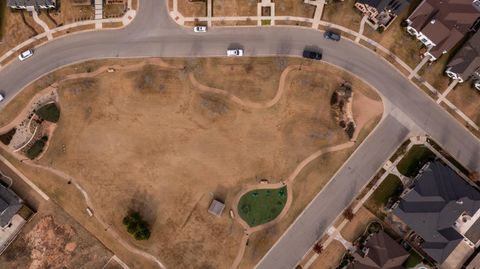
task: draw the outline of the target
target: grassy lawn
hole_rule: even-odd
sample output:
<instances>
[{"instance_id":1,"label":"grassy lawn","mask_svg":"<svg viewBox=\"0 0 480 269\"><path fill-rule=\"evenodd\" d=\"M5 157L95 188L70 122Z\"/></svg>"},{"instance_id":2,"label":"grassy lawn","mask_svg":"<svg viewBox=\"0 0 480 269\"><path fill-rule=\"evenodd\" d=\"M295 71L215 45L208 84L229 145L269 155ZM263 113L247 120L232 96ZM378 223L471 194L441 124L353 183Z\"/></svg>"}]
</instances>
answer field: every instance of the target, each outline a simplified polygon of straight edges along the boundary
<instances>
[{"instance_id":1,"label":"grassy lawn","mask_svg":"<svg viewBox=\"0 0 480 269\"><path fill-rule=\"evenodd\" d=\"M365 206L373 212L379 212L388 202L390 197L399 195L403 189L401 180L396 176L392 174L389 174L372 195L368 201L366 202ZM376 215L381 215L380 213Z\"/></svg>"},{"instance_id":2,"label":"grassy lawn","mask_svg":"<svg viewBox=\"0 0 480 269\"><path fill-rule=\"evenodd\" d=\"M278 189L274 189L254 190L247 193L241 197L238 206L238 210L241 218L245 220L251 227L266 223L276 218L280 213L285 205L287 198L287 191L286 186Z\"/></svg>"},{"instance_id":3,"label":"grassy lawn","mask_svg":"<svg viewBox=\"0 0 480 269\"><path fill-rule=\"evenodd\" d=\"M33 160L34 159L42 153L45 146L46 142L48 138L46 137L42 137L42 138L38 140L27 150L26 154L28 158Z\"/></svg>"},{"instance_id":4,"label":"grassy lawn","mask_svg":"<svg viewBox=\"0 0 480 269\"><path fill-rule=\"evenodd\" d=\"M410 253L410 255L403 265L406 268L412 268L419 264L423 259L418 253L412 250Z\"/></svg>"},{"instance_id":5,"label":"grassy lawn","mask_svg":"<svg viewBox=\"0 0 480 269\"><path fill-rule=\"evenodd\" d=\"M414 145L409 151L403 159L398 163L397 168L399 172L406 176L411 177L415 176L425 163L434 159L435 157L434 153L429 150L429 149L422 145Z\"/></svg>"}]
</instances>

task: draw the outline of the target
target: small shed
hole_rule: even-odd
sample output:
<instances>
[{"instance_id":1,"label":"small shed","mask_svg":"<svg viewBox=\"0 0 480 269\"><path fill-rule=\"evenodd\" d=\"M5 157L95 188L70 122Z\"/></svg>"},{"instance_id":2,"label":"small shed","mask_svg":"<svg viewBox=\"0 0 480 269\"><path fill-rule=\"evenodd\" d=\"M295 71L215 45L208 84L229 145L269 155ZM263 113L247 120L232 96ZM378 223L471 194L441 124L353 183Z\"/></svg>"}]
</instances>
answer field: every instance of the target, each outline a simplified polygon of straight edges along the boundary
<instances>
[{"instance_id":1,"label":"small shed","mask_svg":"<svg viewBox=\"0 0 480 269\"><path fill-rule=\"evenodd\" d=\"M210 205L208 211L211 214L220 217L225 207L224 203L214 199Z\"/></svg>"}]
</instances>

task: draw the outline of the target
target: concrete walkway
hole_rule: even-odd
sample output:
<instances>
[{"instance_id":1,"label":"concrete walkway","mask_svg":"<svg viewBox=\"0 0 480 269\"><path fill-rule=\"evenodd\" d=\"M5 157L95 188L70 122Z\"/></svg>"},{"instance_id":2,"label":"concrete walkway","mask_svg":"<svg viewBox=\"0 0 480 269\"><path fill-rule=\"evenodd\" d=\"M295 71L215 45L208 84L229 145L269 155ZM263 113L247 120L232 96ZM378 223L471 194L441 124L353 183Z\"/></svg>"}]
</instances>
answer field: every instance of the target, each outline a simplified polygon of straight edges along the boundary
<instances>
[{"instance_id":1,"label":"concrete walkway","mask_svg":"<svg viewBox=\"0 0 480 269\"><path fill-rule=\"evenodd\" d=\"M430 60L430 58L429 56L425 56L420 63L416 66L414 70L411 71L408 77L408 79L412 80L411 79L415 76L416 76L418 71Z\"/></svg>"},{"instance_id":2,"label":"concrete walkway","mask_svg":"<svg viewBox=\"0 0 480 269\"><path fill-rule=\"evenodd\" d=\"M41 26L46 34L48 40L49 40L53 39L53 36L50 30L50 29L46 23L38 17L38 13L35 9L34 11L32 11L33 18L36 23Z\"/></svg>"},{"instance_id":3,"label":"concrete walkway","mask_svg":"<svg viewBox=\"0 0 480 269\"><path fill-rule=\"evenodd\" d=\"M459 81L457 80L453 80L449 85L443 94L440 95L436 102L438 104L440 104L447 96L453 88L457 85Z\"/></svg>"},{"instance_id":4,"label":"concrete walkway","mask_svg":"<svg viewBox=\"0 0 480 269\"><path fill-rule=\"evenodd\" d=\"M102 29L103 25L104 24L100 21L103 19L103 1L101 0L95 0L95 29Z\"/></svg>"},{"instance_id":5,"label":"concrete walkway","mask_svg":"<svg viewBox=\"0 0 480 269\"><path fill-rule=\"evenodd\" d=\"M363 34L366 22L368 18L368 16L363 16L361 21L360 24L358 35L355 40L356 43L359 43L361 39L361 36L363 36Z\"/></svg>"},{"instance_id":6,"label":"concrete walkway","mask_svg":"<svg viewBox=\"0 0 480 269\"><path fill-rule=\"evenodd\" d=\"M317 29L319 27L323 13L324 6L325 4L325 0L304 0L304 3L316 6L316 7L312 24L312 28Z\"/></svg>"}]
</instances>

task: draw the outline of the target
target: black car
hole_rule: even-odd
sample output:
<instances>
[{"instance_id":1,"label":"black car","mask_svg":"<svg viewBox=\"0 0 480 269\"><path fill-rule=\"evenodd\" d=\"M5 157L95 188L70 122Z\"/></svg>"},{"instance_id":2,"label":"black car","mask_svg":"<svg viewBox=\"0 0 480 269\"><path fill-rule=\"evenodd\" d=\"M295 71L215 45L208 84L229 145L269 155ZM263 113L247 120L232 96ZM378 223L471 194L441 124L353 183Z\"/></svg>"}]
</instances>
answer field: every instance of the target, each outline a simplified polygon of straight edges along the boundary
<instances>
[{"instance_id":1,"label":"black car","mask_svg":"<svg viewBox=\"0 0 480 269\"><path fill-rule=\"evenodd\" d=\"M322 58L322 54L319 52L312 51L308 50L304 50L303 53L303 57L305 58L317 60L321 60Z\"/></svg>"},{"instance_id":2,"label":"black car","mask_svg":"<svg viewBox=\"0 0 480 269\"><path fill-rule=\"evenodd\" d=\"M327 39L335 41L340 41L341 37L340 35L334 32L330 31L326 31L324 34L324 38Z\"/></svg>"}]
</instances>

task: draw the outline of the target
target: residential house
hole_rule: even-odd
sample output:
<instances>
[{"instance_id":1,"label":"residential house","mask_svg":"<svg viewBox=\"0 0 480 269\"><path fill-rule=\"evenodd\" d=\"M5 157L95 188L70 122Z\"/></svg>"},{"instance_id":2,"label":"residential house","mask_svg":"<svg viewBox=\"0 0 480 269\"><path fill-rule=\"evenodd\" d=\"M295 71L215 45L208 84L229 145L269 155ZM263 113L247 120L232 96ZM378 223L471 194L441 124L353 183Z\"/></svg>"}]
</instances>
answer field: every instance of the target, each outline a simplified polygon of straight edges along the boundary
<instances>
[{"instance_id":1,"label":"residential house","mask_svg":"<svg viewBox=\"0 0 480 269\"><path fill-rule=\"evenodd\" d=\"M472 36L466 43L462 48L447 65L446 74L453 79L457 79L461 83L471 78L479 91L480 89L480 31Z\"/></svg>"},{"instance_id":2,"label":"residential house","mask_svg":"<svg viewBox=\"0 0 480 269\"><path fill-rule=\"evenodd\" d=\"M17 214L17 213L23 205L22 200L11 190L0 184L0 228L4 228L8 226L11 222L13 216Z\"/></svg>"},{"instance_id":3,"label":"residential house","mask_svg":"<svg viewBox=\"0 0 480 269\"><path fill-rule=\"evenodd\" d=\"M368 17L369 21L373 24L374 28L382 27L386 28L394 21L396 17L410 5L410 0L356 0L355 7Z\"/></svg>"},{"instance_id":4,"label":"residential house","mask_svg":"<svg viewBox=\"0 0 480 269\"><path fill-rule=\"evenodd\" d=\"M225 207L224 203L218 200L214 199L211 203L209 207L208 212L213 215L220 217Z\"/></svg>"},{"instance_id":5,"label":"residential house","mask_svg":"<svg viewBox=\"0 0 480 269\"><path fill-rule=\"evenodd\" d=\"M429 59L433 61L439 58L442 54L446 53L456 45L470 31L472 31L474 25L477 23L480 16L480 0L424 0L407 19L407 31L418 39L426 46L428 50L424 55L432 57Z\"/></svg>"},{"instance_id":6,"label":"residential house","mask_svg":"<svg viewBox=\"0 0 480 269\"><path fill-rule=\"evenodd\" d=\"M406 250L388 235L384 231L380 231L369 238L363 249L359 252L354 253L354 261L348 265L347 269L398 269L403 268L402 265L406 260L410 254Z\"/></svg>"},{"instance_id":7,"label":"residential house","mask_svg":"<svg viewBox=\"0 0 480 269\"><path fill-rule=\"evenodd\" d=\"M442 163L436 161L427 165L423 172L416 179L413 188L405 191L393 212L396 217L415 233L416 238L420 237L420 246L427 255L436 262L441 269L459 269L473 253L480 243L480 191L470 185L450 168Z\"/></svg>"},{"instance_id":8,"label":"residential house","mask_svg":"<svg viewBox=\"0 0 480 269\"><path fill-rule=\"evenodd\" d=\"M7 4L10 8L19 9L25 9L31 11L40 9L44 9L55 8L56 4L56 0L7 0Z\"/></svg>"}]
</instances>

